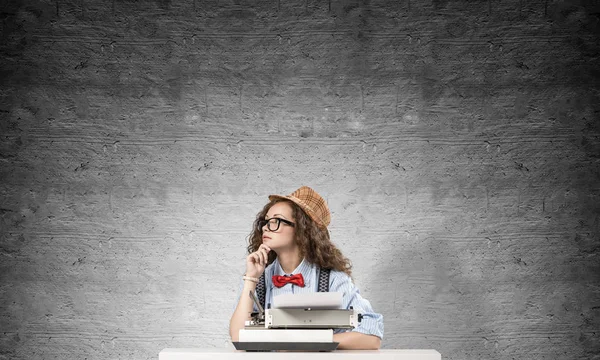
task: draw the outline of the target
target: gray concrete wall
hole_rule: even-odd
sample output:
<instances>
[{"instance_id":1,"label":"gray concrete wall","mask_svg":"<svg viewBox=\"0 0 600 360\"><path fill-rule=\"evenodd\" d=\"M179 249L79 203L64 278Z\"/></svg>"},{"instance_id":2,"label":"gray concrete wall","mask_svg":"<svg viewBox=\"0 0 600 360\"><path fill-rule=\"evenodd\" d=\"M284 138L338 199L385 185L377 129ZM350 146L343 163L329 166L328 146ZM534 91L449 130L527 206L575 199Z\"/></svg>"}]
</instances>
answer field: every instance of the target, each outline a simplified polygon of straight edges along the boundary
<instances>
[{"instance_id":1,"label":"gray concrete wall","mask_svg":"<svg viewBox=\"0 0 600 360\"><path fill-rule=\"evenodd\" d=\"M2 2L0 114L0 359L155 359L164 347L229 347L228 322L244 265L244 249L253 218L272 193L288 193L305 184L322 193L332 208L332 240L353 260L356 284L385 319L384 348L434 348L446 359L586 359L599 357L600 301L600 133L599 4L594 1L299 1L186 0L182 1L39 0Z\"/></svg>"}]
</instances>

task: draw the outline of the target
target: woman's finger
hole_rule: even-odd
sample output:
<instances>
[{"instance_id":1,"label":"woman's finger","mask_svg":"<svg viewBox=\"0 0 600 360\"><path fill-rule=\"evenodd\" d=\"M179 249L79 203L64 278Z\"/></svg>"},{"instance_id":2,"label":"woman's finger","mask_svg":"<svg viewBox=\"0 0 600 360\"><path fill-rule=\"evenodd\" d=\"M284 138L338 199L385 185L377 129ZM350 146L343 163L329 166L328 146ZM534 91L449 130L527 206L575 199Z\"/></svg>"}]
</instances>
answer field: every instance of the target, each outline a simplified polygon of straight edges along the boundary
<instances>
[{"instance_id":1,"label":"woman's finger","mask_svg":"<svg viewBox=\"0 0 600 360\"><path fill-rule=\"evenodd\" d=\"M258 251L261 256L262 260L262 264L265 265L266 265L268 257L267 258L266 250L262 249L261 249Z\"/></svg>"},{"instance_id":2,"label":"woman's finger","mask_svg":"<svg viewBox=\"0 0 600 360\"><path fill-rule=\"evenodd\" d=\"M257 251L256 253L255 251L256 257L258 260L258 264L261 265L263 264L264 260L261 253L259 252L261 251Z\"/></svg>"},{"instance_id":3,"label":"woman's finger","mask_svg":"<svg viewBox=\"0 0 600 360\"><path fill-rule=\"evenodd\" d=\"M259 256L256 252L252 254L254 261L255 264L260 264L261 260L260 256Z\"/></svg>"}]
</instances>

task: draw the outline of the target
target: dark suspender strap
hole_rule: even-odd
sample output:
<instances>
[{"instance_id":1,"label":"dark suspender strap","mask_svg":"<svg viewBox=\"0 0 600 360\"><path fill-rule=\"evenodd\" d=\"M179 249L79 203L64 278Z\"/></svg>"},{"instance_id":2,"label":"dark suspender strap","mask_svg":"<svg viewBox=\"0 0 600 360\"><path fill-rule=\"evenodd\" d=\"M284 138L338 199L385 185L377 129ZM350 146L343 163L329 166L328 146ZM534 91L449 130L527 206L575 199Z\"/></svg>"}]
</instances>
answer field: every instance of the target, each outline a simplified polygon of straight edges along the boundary
<instances>
[{"instance_id":1,"label":"dark suspender strap","mask_svg":"<svg viewBox=\"0 0 600 360\"><path fill-rule=\"evenodd\" d=\"M259 302L263 307L263 309L266 309L265 304L266 288L265 283L265 279L264 272L260 277L258 282L256 288L255 292L258 298Z\"/></svg>"},{"instance_id":2,"label":"dark suspender strap","mask_svg":"<svg viewBox=\"0 0 600 360\"><path fill-rule=\"evenodd\" d=\"M320 269L319 276L318 288L317 292L329 292L330 269Z\"/></svg>"}]
</instances>

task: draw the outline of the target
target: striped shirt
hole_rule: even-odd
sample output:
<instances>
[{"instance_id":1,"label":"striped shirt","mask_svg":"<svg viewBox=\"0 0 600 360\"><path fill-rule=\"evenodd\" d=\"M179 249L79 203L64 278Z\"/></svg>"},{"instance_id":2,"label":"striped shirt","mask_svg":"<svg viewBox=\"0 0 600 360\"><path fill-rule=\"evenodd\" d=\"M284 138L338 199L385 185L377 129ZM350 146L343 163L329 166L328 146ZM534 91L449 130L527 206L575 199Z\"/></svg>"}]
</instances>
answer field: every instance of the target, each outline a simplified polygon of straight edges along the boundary
<instances>
[{"instance_id":1,"label":"striped shirt","mask_svg":"<svg viewBox=\"0 0 600 360\"><path fill-rule=\"evenodd\" d=\"M285 274L277 258L265 270L265 283L266 287L265 300L265 304L273 303L273 296L284 294L309 293L318 291L318 267L304 259L298 267L290 274ZM377 336L382 339L384 328L382 315L374 312L369 301L361 296L359 290L353 283L351 279L346 273L331 269L329 283L329 292L342 292L342 307L346 309L352 307L358 311L363 316L361 321L357 327L351 330L358 332ZM280 288L274 286L271 279L273 275L290 275L300 273L303 275L305 286L301 287L290 283L286 284ZM334 333L339 333L349 331L349 329L334 329ZM239 294L243 287L243 281L241 282ZM254 311L257 311L256 306L254 306Z\"/></svg>"}]
</instances>

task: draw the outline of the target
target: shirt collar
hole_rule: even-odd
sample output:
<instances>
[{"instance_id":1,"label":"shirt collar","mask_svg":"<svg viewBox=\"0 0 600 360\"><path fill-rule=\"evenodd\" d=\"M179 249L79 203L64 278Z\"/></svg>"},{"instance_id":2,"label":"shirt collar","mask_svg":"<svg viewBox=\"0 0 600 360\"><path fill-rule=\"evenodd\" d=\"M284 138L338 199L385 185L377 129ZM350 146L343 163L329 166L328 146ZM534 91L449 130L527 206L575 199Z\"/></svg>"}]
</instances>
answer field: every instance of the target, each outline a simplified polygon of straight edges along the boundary
<instances>
[{"instance_id":1,"label":"shirt collar","mask_svg":"<svg viewBox=\"0 0 600 360\"><path fill-rule=\"evenodd\" d=\"M291 275L300 273L303 275L305 286L310 286L312 279L316 276L314 275L315 269L315 265L312 264L304 258L302 261L292 273L287 275ZM277 257L273 263L273 275L286 275L280 264Z\"/></svg>"}]
</instances>

